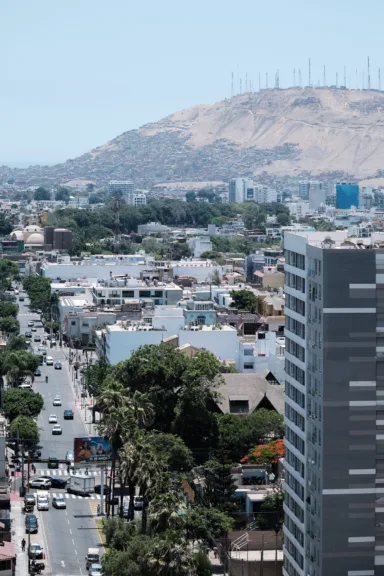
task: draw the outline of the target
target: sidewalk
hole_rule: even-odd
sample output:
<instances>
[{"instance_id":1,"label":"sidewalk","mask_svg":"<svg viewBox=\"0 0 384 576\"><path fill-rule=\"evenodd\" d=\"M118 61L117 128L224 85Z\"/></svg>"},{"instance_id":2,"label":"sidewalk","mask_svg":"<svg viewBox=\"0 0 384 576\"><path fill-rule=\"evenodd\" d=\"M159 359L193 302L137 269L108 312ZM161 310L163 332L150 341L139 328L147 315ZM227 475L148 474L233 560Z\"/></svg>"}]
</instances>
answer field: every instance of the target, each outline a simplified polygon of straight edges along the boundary
<instances>
[{"instance_id":1,"label":"sidewalk","mask_svg":"<svg viewBox=\"0 0 384 576\"><path fill-rule=\"evenodd\" d=\"M12 540L15 546L16 554L16 576L26 576L28 573L28 558L27 551L23 552L21 549L21 542L24 537L27 542L27 538L25 532L24 517L21 511L23 504L23 499L19 497L17 493L11 493L11 506L12 528ZM25 549L27 550L27 544Z\"/></svg>"}]
</instances>

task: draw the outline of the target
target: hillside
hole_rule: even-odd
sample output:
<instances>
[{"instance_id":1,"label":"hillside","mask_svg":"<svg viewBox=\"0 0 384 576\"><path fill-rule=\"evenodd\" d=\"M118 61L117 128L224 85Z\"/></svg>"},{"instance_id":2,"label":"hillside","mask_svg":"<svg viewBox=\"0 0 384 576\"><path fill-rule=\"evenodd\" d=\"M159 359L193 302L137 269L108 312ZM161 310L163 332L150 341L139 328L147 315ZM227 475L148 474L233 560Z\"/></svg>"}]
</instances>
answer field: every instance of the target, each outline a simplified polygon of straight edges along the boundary
<instances>
[{"instance_id":1,"label":"hillside","mask_svg":"<svg viewBox=\"0 0 384 576\"><path fill-rule=\"evenodd\" d=\"M80 178L104 184L111 179L132 178L138 186L148 186L169 181L226 181L232 176L258 174L266 170L269 174L297 176L304 173L314 174L340 172L360 178L375 176L384 166L384 93L373 91L350 91L335 89L292 88L284 90L267 90L259 93L242 95L210 105L199 105L175 113L157 122L126 132L104 145L77 158L52 167L31 167L25 170L11 170L5 167L0 167L0 177L15 176L29 181L58 183Z\"/></svg>"}]
</instances>

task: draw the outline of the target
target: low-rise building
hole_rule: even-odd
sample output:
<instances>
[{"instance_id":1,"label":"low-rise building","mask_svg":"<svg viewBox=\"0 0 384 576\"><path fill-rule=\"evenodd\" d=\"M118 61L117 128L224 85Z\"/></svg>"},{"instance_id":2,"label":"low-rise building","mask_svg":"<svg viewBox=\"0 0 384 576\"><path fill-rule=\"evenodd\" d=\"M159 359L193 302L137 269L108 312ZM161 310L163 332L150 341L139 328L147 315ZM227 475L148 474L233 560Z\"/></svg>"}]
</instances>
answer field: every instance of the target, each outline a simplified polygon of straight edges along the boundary
<instances>
[{"instance_id":1,"label":"low-rise building","mask_svg":"<svg viewBox=\"0 0 384 576\"><path fill-rule=\"evenodd\" d=\"M101 280L92 288L91 293L94 305L99 306L106 305L121 305L132 299L137 300L148 299L152 300L155 305L177 304L183 297L183 290L173 282L142 281L135 278L123 277L115 277L110 280Z\"/></svg>"},{"instance_id":2,"label":"low-rise building","mask_svg":"<svg viewBox=\"0 0 384 576\"><path fill-rule=\"evenodd\" d=\"M193 254L194 258L199 258L203 253L208 251L212 251L212 243L209 236L198 236L192 238L188 240L188 245Z\"/></svg>"}]
</instances>

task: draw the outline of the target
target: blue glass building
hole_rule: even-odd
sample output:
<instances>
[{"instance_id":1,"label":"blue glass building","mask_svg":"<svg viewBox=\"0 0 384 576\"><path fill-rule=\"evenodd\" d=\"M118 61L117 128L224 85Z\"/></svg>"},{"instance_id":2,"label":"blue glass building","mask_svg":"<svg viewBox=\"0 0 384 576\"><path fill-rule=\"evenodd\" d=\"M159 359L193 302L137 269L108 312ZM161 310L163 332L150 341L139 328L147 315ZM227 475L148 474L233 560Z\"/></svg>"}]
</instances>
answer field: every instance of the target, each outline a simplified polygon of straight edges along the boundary
<instances>
[{"instance_id":1,"label":"blue glass building","mask_svg":"<svg viewBox=\"0 0 384 576\"><path fill-rule=\"evenodd\" d=\"M341 209L349 209L353 206L357 208L360 208L359 187L357 184L347 184L344 183L336 185L336 208Z\"/></svg>"}]
</instances>

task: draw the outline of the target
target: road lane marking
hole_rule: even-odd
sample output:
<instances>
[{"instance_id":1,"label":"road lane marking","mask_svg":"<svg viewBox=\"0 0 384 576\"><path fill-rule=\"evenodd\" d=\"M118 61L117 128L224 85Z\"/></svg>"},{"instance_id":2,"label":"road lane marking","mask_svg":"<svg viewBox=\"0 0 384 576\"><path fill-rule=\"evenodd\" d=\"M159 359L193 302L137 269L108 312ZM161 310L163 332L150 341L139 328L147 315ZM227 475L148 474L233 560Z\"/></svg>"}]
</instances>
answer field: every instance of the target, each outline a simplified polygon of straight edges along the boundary
<instances>
[{"instance_id":1,"label":"road lane marking","mask_svg":"<svg viewBox=\"0 0 384 576\"><path fill-rule=\"evenodd\" d=\"M72 530L70 529L69 531L72 536Z\"/></svg>"}]
</instances>

